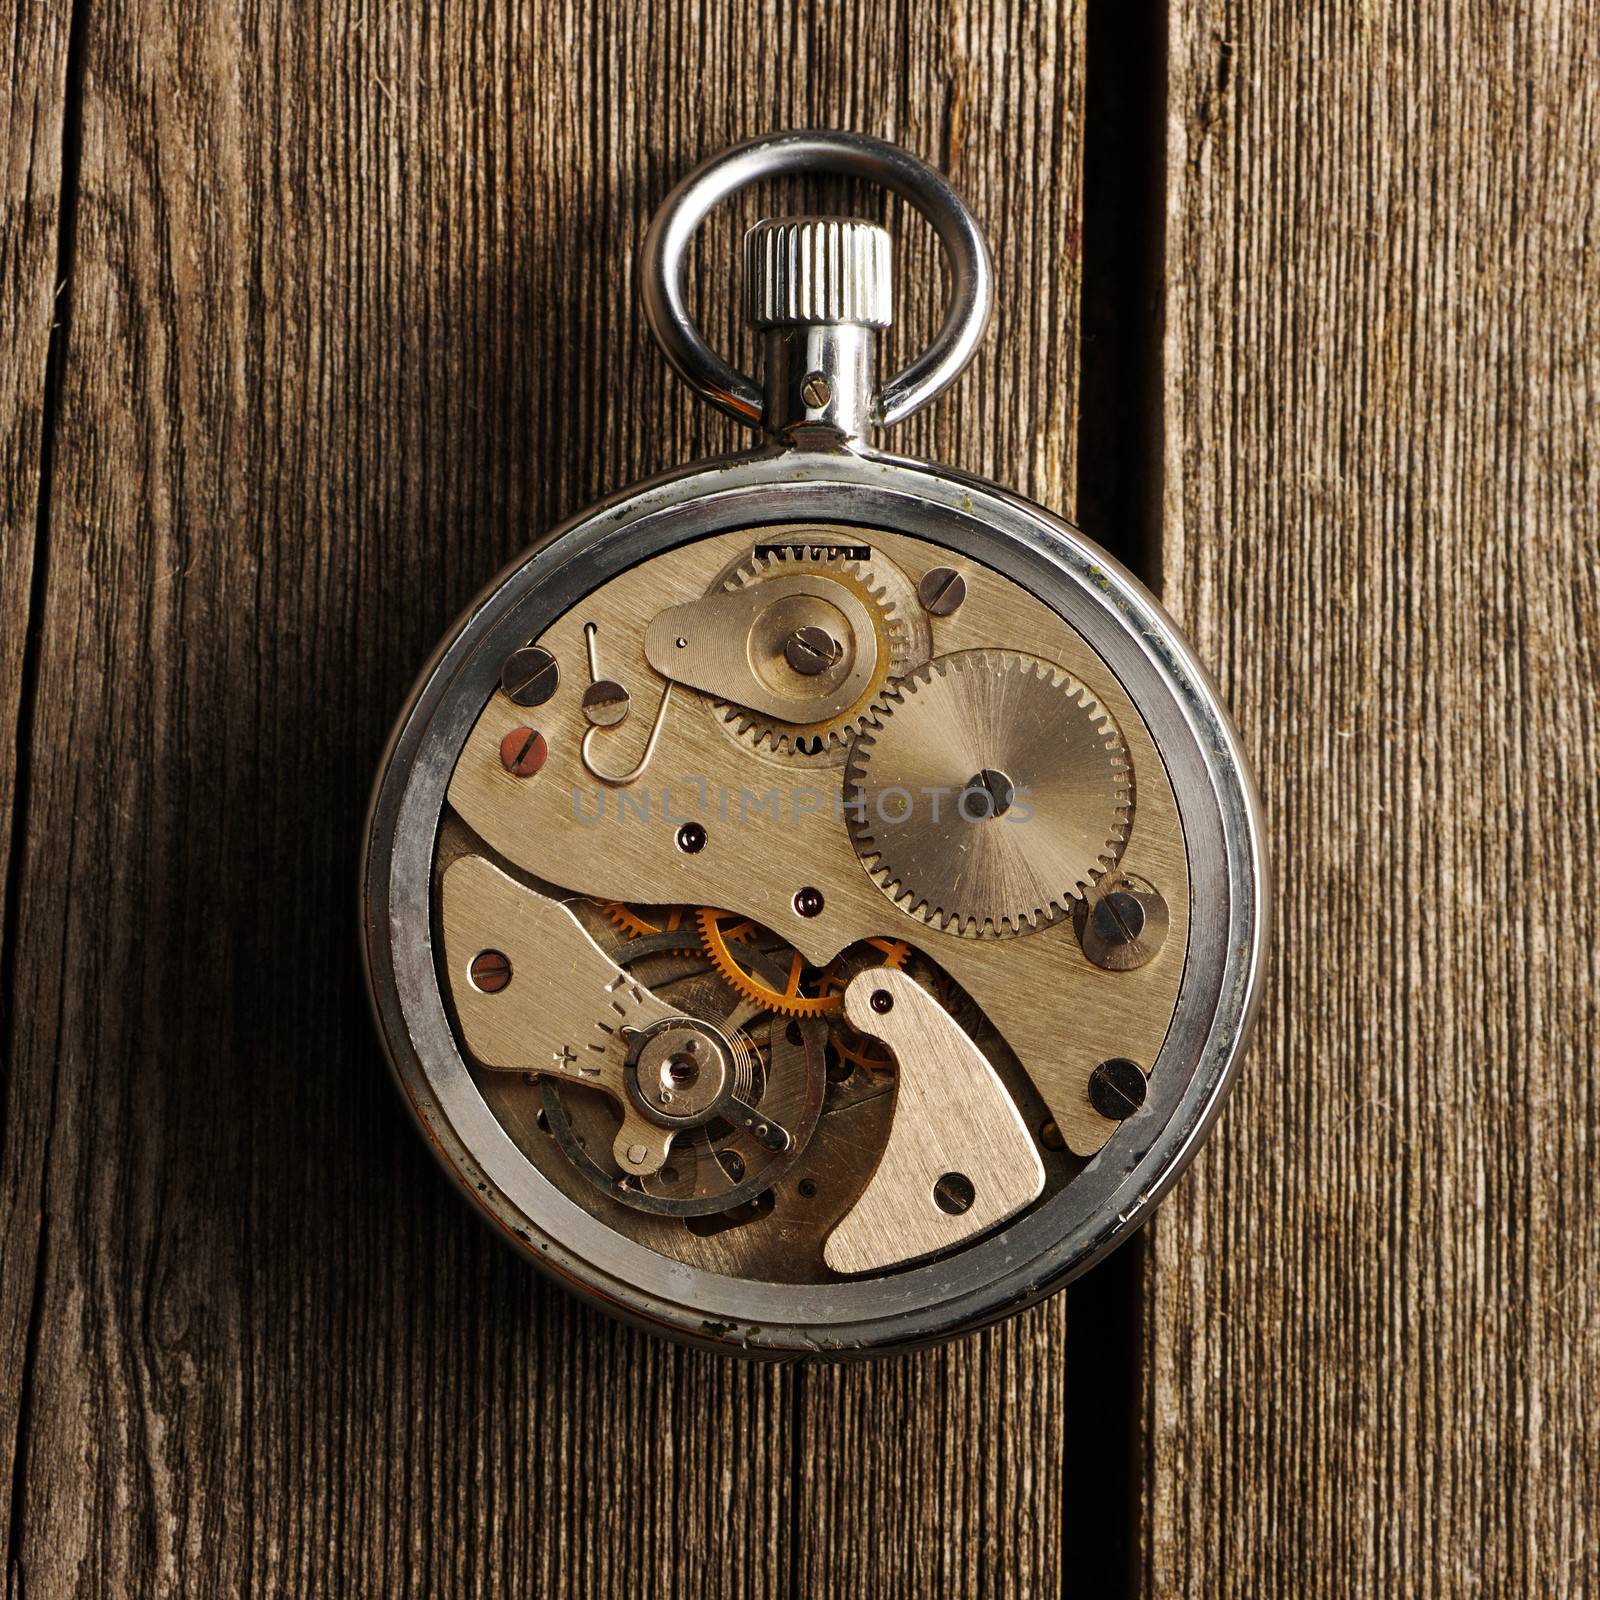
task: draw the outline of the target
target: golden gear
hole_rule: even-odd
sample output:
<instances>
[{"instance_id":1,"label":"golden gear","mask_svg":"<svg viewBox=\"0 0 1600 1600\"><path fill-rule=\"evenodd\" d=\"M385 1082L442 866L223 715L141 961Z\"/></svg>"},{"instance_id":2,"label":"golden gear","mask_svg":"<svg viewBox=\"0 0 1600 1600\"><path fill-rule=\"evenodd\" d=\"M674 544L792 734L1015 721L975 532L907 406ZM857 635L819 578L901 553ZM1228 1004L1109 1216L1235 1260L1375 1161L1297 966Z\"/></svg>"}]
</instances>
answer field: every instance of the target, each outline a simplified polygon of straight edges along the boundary
<instances>
[{"instance_id":1,"label":"golden gear","mask_svg":"<svg viewBox=\"0 0 1600 1600\"><path fill-rule=\"evenodd\" d=\"M842 1060L871 1077L879 1073L893 1071L894 1057L883 1045L846 1024L830 1028L829 1042Z\"/></svg>"},{"instance_id":2,"label":"golden gear","mask_svg":"<svg viewBox=\"0 0 1600 1600\"><path fill-rule=\"evenodd\" d=\"M805 993L807 966L799 951L788 951L787 978L783 990L773 987L739 963L728 944L752 939L758 931L754 924L736 914L707 907L696 913L705 951L722 978L743 998L786 1017L830 1015L843 1010L843 985L823 993L821 979L814 980L818 993ZM881 965L897 968L905 961L909 948L901 941L872 938L862 943L883 952ZM781 969L785 958L781 952L767 954Z\"/></svg>"},{"instance_id":3,"label":"golden gear","mask_svg":"<svg viewBox=\"0 0 1600 1600\"><path fill-rule=\"evenodd\" d=\"M878 886L900 910L947 933L976 938L1025 934L1059 921L1120 856L1127 841L1134 803L1130 764L1120 731L1108 711L1085 685L1051 661L1012 650L984 649L941 655L894 685L875 709L877 721L852 744L845 776L847 822L858 856Z\"/></svg>"},{"instance_id":4,"label":"golden gear","mask_svg":"<svg viewBox=\"0 0 1600 1600\"><path fill-rule=\"evenodd\" d=\"M682 930L685 935L684 943L673 952L680 954L703 954L703 944L695 924L695 913L692 907L681 905L637 907L620 902L591 897L590 903L596 906L610 923L630 939L648 937ZM741 941L750 938L747 929L729 935Z\"/></svg>"},{"instance_id":5,"label":"golden gear","mask_svg":"<svg viewBox=\"0 0 1600 1600\"><path fill-rule=\"evenodd\" d=\"M867 608L877 635L877 667L858 700L838 716L809 725L778 723L740 706L718 701L716 711L729 731L752 740L757 748L816 765L838 765L843 761L851 736L870 721L873 704L890 682L926 662L932 649L928 624L908 577L885 559L869 561L828 554L820 546L814 551L804 546L745 557L713 586L727 592L760 582L769 577L816 573L844 586Z\"/></svg>"},{"instance_id":6,"label":"golden gear","mask_svg":"<svg viewBox=\"0 0 1600 1600\"><path fill-rule=\"evenodd\" d=\"M596 898L591 901L618 930L633 938L650 936L688 926L692 918L692 910L685 906L647 907L658 920L652 920L625 903ZM692 941L684 948L689 951L697 947Z\"/></svg>"}]
</instances>

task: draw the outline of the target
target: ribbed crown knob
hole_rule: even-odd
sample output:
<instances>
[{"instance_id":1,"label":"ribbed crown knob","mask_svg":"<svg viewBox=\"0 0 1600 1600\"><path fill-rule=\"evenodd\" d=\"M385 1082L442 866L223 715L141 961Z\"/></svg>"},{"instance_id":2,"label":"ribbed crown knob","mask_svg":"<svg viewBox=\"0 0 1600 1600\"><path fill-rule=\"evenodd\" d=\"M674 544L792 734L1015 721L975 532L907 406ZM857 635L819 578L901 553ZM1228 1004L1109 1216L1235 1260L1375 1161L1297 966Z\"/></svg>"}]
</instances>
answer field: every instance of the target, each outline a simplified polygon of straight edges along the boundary
<instances>
[{"instance_id":1,"label":"ribbed crown knob","mask_svg":"<svg viewBox=\"0 0 1600 1600\"><path fill-rule=\"evenodd\" d=\"M751 228L744 239L744 303L747 322L756 329L825 324L849 324L882 328L892 322L891 236L879 226L851 219L810 217L765 220Z\"/></svg>"}]
</instances>

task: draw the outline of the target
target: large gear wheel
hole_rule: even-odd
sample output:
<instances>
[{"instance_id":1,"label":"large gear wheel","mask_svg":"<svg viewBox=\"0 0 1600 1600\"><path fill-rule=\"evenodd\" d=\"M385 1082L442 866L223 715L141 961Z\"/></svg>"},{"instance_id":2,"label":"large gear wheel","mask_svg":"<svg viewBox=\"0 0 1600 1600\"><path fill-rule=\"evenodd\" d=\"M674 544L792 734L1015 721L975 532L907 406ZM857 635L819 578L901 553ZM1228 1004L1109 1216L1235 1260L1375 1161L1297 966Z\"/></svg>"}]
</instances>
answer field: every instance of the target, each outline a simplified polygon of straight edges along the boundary
<instances>
[{"instance_id":1,"label":"large gear wheel","mask_svg":"<svg viewBox=\"0 0 1600 1600\"><path fill-rule=\"evenodd\" d=\"M936 658L893 687L877 709L876 725L859 735L852 748L845 775L847 821L858 855L883 892L903 911L944 932L967 936L1009 936L1033 931L1068 915L1078 898L1119 858L1126 841L1133 803L1132 775L1122 737L1111 716L1083 684L1047 660L1009 650L975 650Z\"/></svg>"},{"instance_id":2,"label":"large gear wheel","mask_svg":"<svg viewBox=\"0 0 1600 1600\"><path fill-rule=\"evenodd\" d=\"M844 762L852 736L869 721L873 704L893 681L926 661L931 648L928 624L908 577L886 559L861 559L785 547L775 551L751 554L720 576L715 588L730 591L758 584L770 577L816 573L844 586L865 606L877 635L877 662L873 675L855 703L827 721L801 725L777 722L746 708L718 701L716 715L736 735L753 743L756 748L804 765L837 766Z\"/></svg>"},{"instance_id":3,"label":"large gear wheel","mask_svg":"<svg viewBox=\"0 0 1600 1600\"><path fill-rule=\"evenodd\" d=\"M812 975L799 951L784 947L774 952L762 949L761 931L738 914L704 907L696 914L706 953L717 972L734 992L750 1003L789 1018L828 1016L842 1011L843 987L822 983L823 974ZM905 962L909 949L903 941L873 938L851 948L865 954L868 964L897 968ZM762 966L775 967L784 974L783 988L763 977ZM731 947L734 942L750 947L736 955Z\"/></svg>"}]
</instances>

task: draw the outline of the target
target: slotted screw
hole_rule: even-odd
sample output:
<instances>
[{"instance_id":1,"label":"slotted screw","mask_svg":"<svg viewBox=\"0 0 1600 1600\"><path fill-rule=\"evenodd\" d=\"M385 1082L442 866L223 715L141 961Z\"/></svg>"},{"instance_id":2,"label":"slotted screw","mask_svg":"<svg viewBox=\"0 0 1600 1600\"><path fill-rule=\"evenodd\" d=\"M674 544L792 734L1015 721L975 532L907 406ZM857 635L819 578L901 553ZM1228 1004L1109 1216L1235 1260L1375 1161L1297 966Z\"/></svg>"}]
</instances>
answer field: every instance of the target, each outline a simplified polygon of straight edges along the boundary
<instances>
[{"instance_id":1,"label":"slotted screw","mask_svg":"<svg viewBox=\"0 0 1600 1600\"><path fill-rule=\"evenodd\" d=\"M819 674L835 663L841 654L841 644L825 629L814 624L798 628L785 643L785 658L795 671L808 676Z\"/></svg>"},{"instance_id":2,"label":"slotted screw","mask_svg":"<svg viewBox=\"0 0 1600 1600\"><path fill-rule=\"evenodd\" d=\"M514 650L502 665L501 682L503 691L516 705L537 706L549 700L555 692L559 681L559 669L555 658L549 651L539 646L530 645Z\"/></svg>"},{"instance_id":3,"label":"slotted screw","mask_svg":"<svg viewBox=\"0 0 1600 1600\"><path fill-rule=\"evenodd\" d=\"M918 585L918 599L930 616L945 617L952 615L964 603L967 587L965 578L952 567L943 566L928 570Z\"/></svg>"},{"instance_id":4,"label":"slotted screw","mask_svg":"<svg viewBox=\"0 0 1600 1600\"><path fill-rule=\"evenodd\" d=\"M1090 1102L1099 1114L1115 1121L1124 1120L1140 1109L1144 1102L1147 1088L1145 1076L1137 1064L1125 1058L1114 1058L1100 1063L1092 1072L1088 1088Z\"/></svg>"},{"instance_id":5,"label":"slotted screw","mask_svg":"<svg viewBox=\"0 0 1600 1600\"><path fill-rule=\"evenodd\" d=\"M494 994L503 990L510 984L512 973L511 963L505 953L488 948L473 958L470 968L470 973L473 985L485 994Z\"/></svg>"},{"instance_id":6,"label":"slotted screw","mask_svg":"<svg viewBox=\"0 0 1600 1600\"><path fill-rule=\"evenodd\" d=\"M832 399L832 389L828 377L819 371L814 371L804 378L801 388L801 396L807 406L813 409L821 409L826 407Z\"/></svg>"},{"instance_id":7,"label":"slotted screw","mask_svg":"<svg viewBox=\"0 0 1600 1600\"><path fill-rule=\"evenodd\" d=\"M530 727L520 726L509 731L503 738L500 745L500 755L503 767L516 777L529 777L537 773L545 763L548 755L548 745L543 735Z\"/></svg>"}]
</instances>

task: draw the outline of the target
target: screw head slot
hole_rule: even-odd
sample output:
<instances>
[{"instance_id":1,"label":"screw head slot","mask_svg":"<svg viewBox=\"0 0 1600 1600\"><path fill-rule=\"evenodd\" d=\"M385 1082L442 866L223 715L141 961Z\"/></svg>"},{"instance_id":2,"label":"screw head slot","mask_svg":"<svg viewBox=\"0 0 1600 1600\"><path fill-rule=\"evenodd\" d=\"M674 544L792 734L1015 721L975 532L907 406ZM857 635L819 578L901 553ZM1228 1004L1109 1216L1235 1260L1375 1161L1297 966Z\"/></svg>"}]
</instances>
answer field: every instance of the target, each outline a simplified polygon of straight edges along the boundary
<instances>
[{"instance_id":1,"label":"screw head slot","mask_svg":"<svg viewBox=\"0 0 1600 1600\"><path fill-rule=\"evenodd\" d=\"M500 745L500 759L506 771L519 778L531 777L541 770L548 757L548 744L543 734L528 726L519 726L509 731L503 738Z\"/></svg>"},{"instance_id":2,"label":"screw head slot","mask_svg":"<svg viewBox=\"0 0 1600 1600\"><path fill-rule=\"evenodd\" d=\"M509 959L504 953L493 949L485 949L473 958L468 972L474 987L484 994L495 994L505 989L511 981L512 969Z\"/></svg>"},{"instance_id":3,"label":"screw head slot","mask_svg":"<svg viewBox=\"0 0 1600 1600\"><path fill-rule=\"evenodd\" d=\"M918 585L918 598L929 615L942 618L953 615L965 601L967 588L965 577L952 568L945 565L928 570Z\"/></svg>"},{"instance_id":4,"label":"screw head slot","mask_svg":"<svg viewBox=\"0 0 1600 1600\"><path fill-rule=\"evenodd\" d=\"M1101 1062L1094 1070L1089 1080L1088 1097L1098 1114L1114 1120L1124 1120L1143 1106L1147 1087L1145 1075L1136 1063L1125 1058L1114 1058Z\"/></svg>"},{"instance_id":5,"label":"screw head slot","mask_svg":"<svg viewBox=\"0 0 1600 1600\"><path fill-rule=\"evenodd\" d=\"M803 400L808 407L819 410L824 409L832 400L832 387L826 375L818 370L808 374L803 380L801 392Z\"/></svg>"},{"instance_id":6,"label":"screw head slot","mask_svg":"<svg viewBox=\"0 0 1600 1600\"><path fill-rule=\"evenodd\" d=\"M556 659L548 650L536 645L528 645L513 651L502 666L501 685L505 694L517 705L536 706L546 703L554 694L559 684L559 669Z\"/></svg>"},{"instance_id":7,"label":"screw head slot","mask_svg":"<svg viewBox=\"0 0 1600 1600\"><path fill-rule=\"evenodd\" d=\"M584 691L581 700L582 711L589 724L596 727L611 728L620 725L627 717L630 707L630 697L627 690L615 680L603 679L590 684Z\"/></svg>"}]
</instances>

